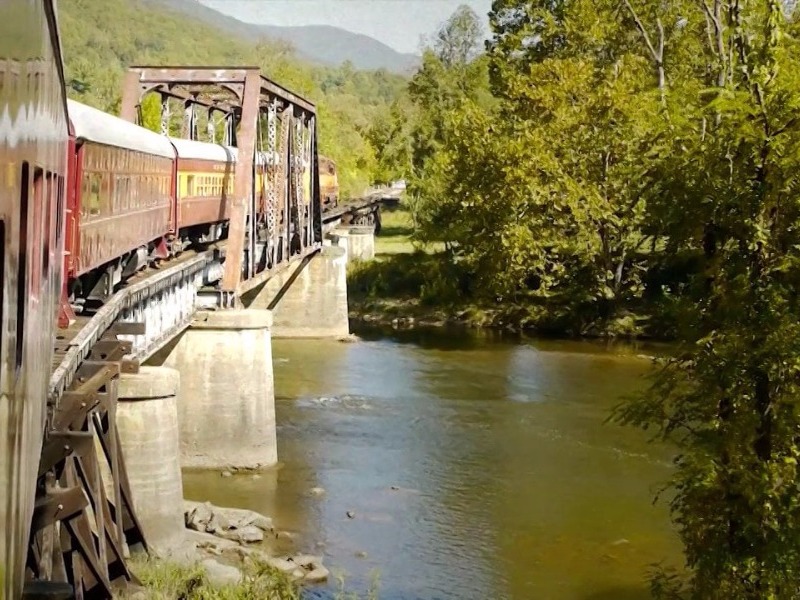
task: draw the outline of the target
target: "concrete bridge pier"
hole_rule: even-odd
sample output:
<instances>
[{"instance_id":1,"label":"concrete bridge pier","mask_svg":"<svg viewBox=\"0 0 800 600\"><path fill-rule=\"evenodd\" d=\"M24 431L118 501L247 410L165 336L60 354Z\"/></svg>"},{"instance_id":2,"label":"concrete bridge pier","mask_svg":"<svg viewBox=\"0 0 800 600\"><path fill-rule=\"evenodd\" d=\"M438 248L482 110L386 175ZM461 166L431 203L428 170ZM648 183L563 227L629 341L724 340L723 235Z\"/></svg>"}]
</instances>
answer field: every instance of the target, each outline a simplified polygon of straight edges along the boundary
<instances>
[{"instance_id":1,"label":"concrete bridge pier","mask_svg":"<svg viewBox=\"0 0 800 600\"><path fill-rule=\"evenodd\" d=\"M375 225L348 225L335 228L332 233L332 237L338 238L335 242L340 246L346 247L347 251L347 262L373 260L375 256Z\"/></svg>"},{"instance_id":2,"label":"concrete bridge pier","mask_svg":"<svg viewBox=\"0 0 800 600\"><path fill-rule=\"evenodd\" d=\"M261 468L274 465L277 461L277 452L271 336L272 316L268 310L222 310L198 312L193 322L164 360L164 365L179 370L181 377L178 406L181 466L191 468Z\"/></svg>"},{"instance_id":3,"label":"concrete bridge pier","mask_svg":"<svg viewBox=\"0 0 800 600\"><path fill-rule=\"evenodd\" d=\"M270 309L274 318L273 337L294 338L318 338L341 337L349 335L346 270L347 264L347 248L336 245L326 245L318 253L270 279L262 288L242 298L244 305L254 309Z\"/></svg>"},{"instance_id":4,"label":"concrete bridge pier","mask_svg":"<svg viewBox=\"0 0 800 600\"><path fill-rule=\"evenodd\" d=\"M180 373L172 368L143 366L137 374L122 374L118 386L116 422L129 481L133 503L148 542L157 553L164 554L180 548L184 539L183 489L179 460L179 434L177 396L180 386Z\"/></svg>"},{"instance_id":5,"label":"concrete bridge pier","mask_svg":"<svg viewBox=\"0 0 800 600\"><path fill-rule=\"evenodd\" d=\"M350 261L358 260L363 261L371 260L375 258L375 225L352 225L349 227L348 244L348 257Z\"/></svg>"}]
</instances>

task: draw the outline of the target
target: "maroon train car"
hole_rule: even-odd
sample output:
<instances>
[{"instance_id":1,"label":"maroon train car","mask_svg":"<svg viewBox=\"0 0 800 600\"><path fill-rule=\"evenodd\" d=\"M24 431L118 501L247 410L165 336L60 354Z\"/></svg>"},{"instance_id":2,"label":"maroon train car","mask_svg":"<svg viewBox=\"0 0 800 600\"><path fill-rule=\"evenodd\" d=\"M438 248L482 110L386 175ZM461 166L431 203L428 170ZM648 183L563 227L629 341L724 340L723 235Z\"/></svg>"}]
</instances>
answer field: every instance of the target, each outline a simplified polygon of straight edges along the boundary
<instances>
[{"instance_id":1,"label":"maroon train car","mask_svg":"<svg viewBox=\"0 0 800 600\"><path fill-rule=\"evenodd\" d=\"M169 255L168 236L175 231L175 150L167 138L98 110L71 100L68 104L74 150L70 158L71 183L68 198L68 206L66 271L68 288L66 292L73 304L87 300L104 300L113 293L114 286L156 257L165 258Z\"/></svg>"},{"instance_id":2,"label":"maroon train car","mask_svg":"<svg viewBox=\"0 0 800 600\"><path fill-rule=\"evenodd\" d=\"M62 61L54 6L51 0L0 1L0 242L3 251L0 260L0 321L3 327L0 348L0 597L20 598L44 427L45 411L53 351L54 327L62 273L62 238L60 234L66 176L68 135Z\"/></svg>"}]
</instances>

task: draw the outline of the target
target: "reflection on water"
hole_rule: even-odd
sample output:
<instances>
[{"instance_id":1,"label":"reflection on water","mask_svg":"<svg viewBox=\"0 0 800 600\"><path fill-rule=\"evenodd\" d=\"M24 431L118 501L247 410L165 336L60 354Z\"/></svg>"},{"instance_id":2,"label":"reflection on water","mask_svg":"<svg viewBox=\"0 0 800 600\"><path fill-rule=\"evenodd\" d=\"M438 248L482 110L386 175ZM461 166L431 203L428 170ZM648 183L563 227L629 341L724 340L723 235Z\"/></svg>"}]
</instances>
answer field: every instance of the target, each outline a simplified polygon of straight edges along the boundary
<instances>
[{"instance_id":1,"label":"reflection on water","mask_svg":"<svg viewBox=\"0 0 800 600\"><path fill-rule=\"evenodd\" d=\"M279 527L297 532L299 547L323 553L327 564L345 576L349 589L367 589L374 571L379 571L381 599L479 599L628 600L648 598L644 581L648 565L665 560L679 562L679 546L662 505L652 506L654 492L670 473L669 449L648 444L642 432L604 423L610 408L623 396L640 388L650 363L638 355L647 351L579 342L507 340L467 334L415 333L388 337L367 333L359 343L276 340L274 346L280 468L257 479L187 472L184 485L190 497L252 508L273 516ZM309 492L316 486L327 490L321 497Z\"/></svg>"}]
</instances>

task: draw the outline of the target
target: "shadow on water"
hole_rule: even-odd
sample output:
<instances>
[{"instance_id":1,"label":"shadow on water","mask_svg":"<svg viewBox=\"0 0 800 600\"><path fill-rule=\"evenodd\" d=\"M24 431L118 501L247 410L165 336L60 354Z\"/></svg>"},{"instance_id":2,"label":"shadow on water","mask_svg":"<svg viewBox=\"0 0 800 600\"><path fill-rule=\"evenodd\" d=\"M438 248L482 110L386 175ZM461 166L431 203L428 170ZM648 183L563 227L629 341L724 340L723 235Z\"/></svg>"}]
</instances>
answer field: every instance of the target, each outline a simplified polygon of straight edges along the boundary
<instances>
[{"instance_id":1,"label":"shadow on water","mask_svg":"<svg viewBox=\"0 0 800 600\"><path fill-rule=\"evenodd\" d=\"M527 345L543 351L551 351L556 350L581 353L600 354L614 353L668 356L674 349L673 344L648 340L638 340L607 338L569 338L541 335L497 329L475 329L460 325L430 326L423 326L406 329L396 329L390 326L359 323L352 325L352 332L365 341L389 341L402 344L411 344L428 350L449 351L474 350L490 346L494 348L509 346Z\"/></svg>"},{"instance_id":2,"label":"shadow on water","mask_svg":"<svg viewBox=\"0 0 800 600\"><path fill-rule=\"evenodd\" d=\"M489 344L496 346L503 343L512 344L518 344L521 338L518 334L492 330L473 330L459 326L429 327L419 327L411 329L395 329L385 326L359 325L352 330L356 335L366 341L390 341L403 344L412 344L425 349L446 351L451 350L463 350L476 349Z\"/></svg>"},{"instance_id":3,"label":"shadow on water","mask_svg":"<svg viewBox=\"0 0 800 600\"><path fill-rule=\"evenodd\" d=\"M651 600L652 597L647 588L626 586L628 587L616 587L593 592L581 598L581 600Z\"/></svg>"}]
</instances>

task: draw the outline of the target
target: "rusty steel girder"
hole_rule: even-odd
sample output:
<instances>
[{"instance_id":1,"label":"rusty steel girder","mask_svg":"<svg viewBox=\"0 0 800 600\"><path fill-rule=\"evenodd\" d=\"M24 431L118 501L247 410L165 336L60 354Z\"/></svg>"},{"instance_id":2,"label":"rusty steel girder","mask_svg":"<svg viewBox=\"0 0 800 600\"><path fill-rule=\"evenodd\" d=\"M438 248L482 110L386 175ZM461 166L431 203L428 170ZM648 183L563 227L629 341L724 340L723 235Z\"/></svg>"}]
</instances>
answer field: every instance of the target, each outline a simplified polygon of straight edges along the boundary
<instances>
[{"instance_id":1,"label":"rusty steel girder","mask_svg":"<svg viewBox=\"0 0 800 600\"><path fill-rule=\"evenodd\" d=\"M124 82L121 117L132 122L138 122L143 98L152 92L162 97L162 114L168 98L181 101L185 108L184 134L194 139L197 131L194 107L198 106L221 113L229 125L229 141L237 146L239 159L236 163L234 193L231 206L227 255L221 292L236 295L242 281L255 276L259 267L256 263L257 221L257 194L254 188L253 166L256 154L259 120L271 110L278 109L285 117L307 129L310 142L304 149L290 143L284 148L286 169L298 164L311 171L307 208L311 223L300 221L295 229L289 226L285 233L284 243L301 228L306 230L302 251L310 250L321 242L321 211L317 161L316 109L314 104L262 75L258 67L133 66L129 69ZM288 213L291 206L295 211L304 210L289 195L295 186L287 186L279 200ZM293 253L285 243L285 251L280 253L280 262L288 261Z\"/></svg>"}]
</instances>

